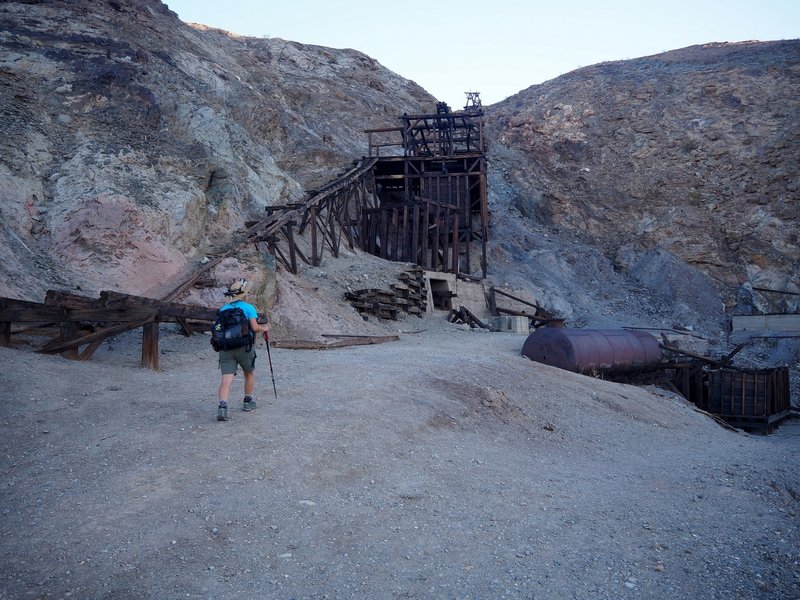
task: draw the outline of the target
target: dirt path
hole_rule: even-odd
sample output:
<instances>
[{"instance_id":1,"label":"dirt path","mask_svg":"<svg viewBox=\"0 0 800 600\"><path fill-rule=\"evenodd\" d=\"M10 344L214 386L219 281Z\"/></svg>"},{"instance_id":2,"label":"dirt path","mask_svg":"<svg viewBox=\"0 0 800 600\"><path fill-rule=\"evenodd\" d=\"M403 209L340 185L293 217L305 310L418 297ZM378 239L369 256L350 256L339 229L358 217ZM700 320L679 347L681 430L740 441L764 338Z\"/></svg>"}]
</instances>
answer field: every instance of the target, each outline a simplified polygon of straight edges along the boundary
<instances>
[{"instance_id":1,"label":"dirt path","mask_svg":"<svg viewBox=\"0 0 800 600\"><path fill-rule=\"evenodd\" d=\"M775 436L762 437L727 431L671 395L586 378L533 363L519 355L522 336L474 333L441 324L391 343L326 351L271 350L279 398L274 399L265 350L260 350L257 412L234 412L230 423L214 422L217 372L205 338L162 333L162 372L138 369L135 335L113 342L88 364L2 348L0 443L3 461L0 598L734 598L800 597L800 540L798 536L800 426L787 422ZM241 380L236 380L233 406L238 408Z\"/></svg>"}]
</instances>

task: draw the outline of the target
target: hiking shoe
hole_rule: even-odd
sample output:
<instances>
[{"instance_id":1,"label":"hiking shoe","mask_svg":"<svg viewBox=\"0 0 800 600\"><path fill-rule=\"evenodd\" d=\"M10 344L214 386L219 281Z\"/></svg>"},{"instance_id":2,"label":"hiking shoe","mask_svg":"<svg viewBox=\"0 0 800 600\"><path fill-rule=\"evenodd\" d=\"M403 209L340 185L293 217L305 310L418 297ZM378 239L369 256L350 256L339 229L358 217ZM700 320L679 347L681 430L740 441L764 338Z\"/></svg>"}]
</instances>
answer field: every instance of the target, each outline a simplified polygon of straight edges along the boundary
<instances>
[{"instance_id":1,"label":"hiking shoe","mask_svg":"<svg viewBox=\"0 0 800 600\"><path fill-rule=\"evenodd\" d=\"M250 411L254 410L257 406L256 402L251 398L245 398L243 402L243 410L246 411Z\"/></svg>"},{"instance_id":2,"label":"hiking shoe","mask_svg":"<svg viewBox=\"0 0 800 600\"><path fill-rule=\"evenodd\" d=\"M228 408L227 404L220 404L218 408L217 417L217 421L228 421Z\"/></svg>"}]
</instances>

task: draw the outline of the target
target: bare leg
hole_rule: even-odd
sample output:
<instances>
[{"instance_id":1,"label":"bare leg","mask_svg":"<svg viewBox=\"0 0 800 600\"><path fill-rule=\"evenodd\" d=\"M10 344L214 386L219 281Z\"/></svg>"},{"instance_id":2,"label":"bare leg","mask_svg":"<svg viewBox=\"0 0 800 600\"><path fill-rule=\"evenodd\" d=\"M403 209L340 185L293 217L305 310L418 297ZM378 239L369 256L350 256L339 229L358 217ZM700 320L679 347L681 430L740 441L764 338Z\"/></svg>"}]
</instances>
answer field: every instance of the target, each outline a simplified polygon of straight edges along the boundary
<instances>
[{"instance_id":1,"label":"bare leg","mask_svg":"<svg viewBox=\"0 0 800 600\"><path fill-rule=\"evenodd\" d=\"M251 396L254 390L255 384L255 374L254 370L249 372L244 372L244 396Z\"/></svg>"},{"instance_id":2,"label":"bare leg","mask_svg":"<svg viewBox=\"0 0 800 600\"><path fill-rule=\"evenodd\" d=\"M219 400L227 402L234 377L234 374L223 374L221 382L219 388Z\"/></svg>"}]
</instances>

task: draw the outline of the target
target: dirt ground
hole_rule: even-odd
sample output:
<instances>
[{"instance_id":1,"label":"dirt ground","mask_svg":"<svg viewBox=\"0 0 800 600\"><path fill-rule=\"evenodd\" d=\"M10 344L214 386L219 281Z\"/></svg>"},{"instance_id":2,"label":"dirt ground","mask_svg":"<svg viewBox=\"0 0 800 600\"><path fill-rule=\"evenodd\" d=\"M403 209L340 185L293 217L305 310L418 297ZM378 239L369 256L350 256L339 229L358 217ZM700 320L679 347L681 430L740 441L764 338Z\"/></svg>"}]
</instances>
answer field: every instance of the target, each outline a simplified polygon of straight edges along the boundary
<instances>
[{"instance_id":1,"label":"dirt ground","mask_svg":"<svg viewBox=\"0 0 800 600\"><path fill-rule=\"evenodd\" d=\"M205 334L186 338L163 325L160 372L139 368L137 332L110 341L87 363L0 347L0 444L3 460L0 598L214 598L800 598L800 423L791 419L768 437L726 430L681 399L656 388L642 389L568 373L529 361L519 354L525 336L464 330L438 315L395 323L400 341L323 351L271 349L276 399L265 348L259 348L256 412L241 413L241 377L235 380L231 422L215 422L217 363Z\"/></svg>"}]
</instances>

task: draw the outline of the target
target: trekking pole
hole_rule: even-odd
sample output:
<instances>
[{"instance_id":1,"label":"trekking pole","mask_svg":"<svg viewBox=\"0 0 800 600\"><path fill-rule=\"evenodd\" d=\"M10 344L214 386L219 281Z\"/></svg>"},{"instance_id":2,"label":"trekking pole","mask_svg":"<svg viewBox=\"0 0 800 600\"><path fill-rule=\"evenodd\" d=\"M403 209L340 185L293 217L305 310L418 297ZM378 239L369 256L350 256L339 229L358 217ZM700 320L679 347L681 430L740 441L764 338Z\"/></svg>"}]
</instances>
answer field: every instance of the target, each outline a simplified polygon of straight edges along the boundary
<instances>
[{"instance_id":1,"label":"trekking pole","mask_svg":"<svg viewBox=\"0 0 800 600\"><path fill-rule=\"evenodd\" d=\"M272 380L273 388L276 401L277 399L277 393L275 385L274 373L271 359L270 346L268 332L263 332L263 333L266 344L270 369Z\"/></svg>"}]
</instances>

